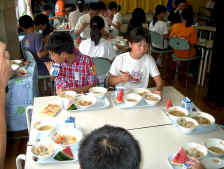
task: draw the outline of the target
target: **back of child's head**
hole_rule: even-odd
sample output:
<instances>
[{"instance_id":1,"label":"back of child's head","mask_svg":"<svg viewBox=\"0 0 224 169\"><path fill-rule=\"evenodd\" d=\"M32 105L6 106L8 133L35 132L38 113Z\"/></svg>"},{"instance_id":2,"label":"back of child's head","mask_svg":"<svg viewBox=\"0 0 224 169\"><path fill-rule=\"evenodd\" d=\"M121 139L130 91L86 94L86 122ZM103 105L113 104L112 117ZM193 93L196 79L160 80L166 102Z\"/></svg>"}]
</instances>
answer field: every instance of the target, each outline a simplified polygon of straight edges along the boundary
<instances>
[{"instance_id":1,"label":"back of child's head","mask_svg":"<svg viewBox=\"0 0 224 169\"><path fill-rule=\"evenodd\" d=\"M24 29L28 29L34 27L34 22L32 18L28 15L25 15L19 18L19 26L23 28Z\"/></svg>"},{"instance_id":2,"label":"back of child's head","mask_svg":"<svg viewBox=\"0 0 224 169\"><path fill-rule=\"evenodd\" d=\"M98 3L94 2L93 2L89 4L89 10L92 10L97 11L98 9Z\"/></svg>"},{"instance_id":3,"label":"back of child's head","mask_svg":"<svg viewBox=\"0 0 224 169\"><path fill-rule=\"evenodd\" d=\"M98 8L100 11L103 10L107 10L106 4L103 2L98 2Z\"/></svg>"},{"instance_id":4,"label":"back of child's head","mask_svg":"<svg viewBox=\"0 0 224 169\"><path fill-rule=\"evenodd\" d=\"M42 5L41 11L46 11L51 10L51 7L47 4L43 6Z\"/></svg>"},{"instance_id":5,"label":"back of child's head","mask_svg":"<svg viewBox=\"0 0 224 169\"><path fill-rule=\"evenodd\" d=\"M160 15L162 13L166 12L167 10L165 6L163 5L157 5L155 12L155 14L153 18L153 25L155 25L158 20L158 15Z\"/></svg>"},{"instance_id":6,"label":"back of child's head","mask_svg":"<svg viewBox=\"0 0 224 169\"><path fill-rule=\"evenodd\" d=\"M109 3L108 8L110 10L114 10L114 9L118 11L118 4L115 2L113 1Z\"/></svg>"},{"instance_id":7,"label":"back of child's head","mask_svg":"<svg viewBox=\"0 0 224 169\"><path fill-rule=\"evenodd\" d=\"M130 43L138 43L142 41L147 41L145 42L150 43L150 38L149 33L147 29L142 27L138 27L134 29L129 33L128 40Z\"/></svg>"},{"instance_id":8,"label":"back of child's head","mask_svg":"<svg viewBox=\"0 0 224 169\"><path fill-rule=\"evenodd\" d=\"M85 1L83 0L77 0L76 4L77 2L77 6L80 12L83 12L85 7Z\"/></svg>"},{"instance_id":9,"label":"back of child's head","mask_svg":"<svg viewBox=\"0 0 224 169\"><path fill-rule=\"evenodd\" d=\"M81 169L139 169L141 160L141 153L140 148L138 143L130 133L124 129L117 127L105 126L101 128L94 131L85 137L80 146L79 153L79 161Z\"/></svg>"},{"instance_id":10,"label":"back of child's head","mask_svg":"<svg viewBox=\"0 0 224 169\"><path fill-rule=\"evenodd\" d=\"M103 18L99 16L95 16L91 19L90 23L91 31L90 33L91 39L95 44L96 45L98 45L102 36L102 32L101 34L102 29L106 26L105 25Z\"/></svg>"},{"instance_id":11,"label":"back of child's head","mask_svg":"<svg viewBox=\"0 0 224 169\"><path fill-rule=\"evenodd\" d=\"M193 25L193 13L192 9L188 8L185 8L181 14L182 20L183 18L186 22L186 27L189 27Z\"/></svg>"},{"instance_id":12,"label":"back of child's head","mask_svg":"<svg viewBox=\"0 0 224 169\"><path fill-rule=\"evenodd\" d=\"M146 22L146 16L145 11L141 8L137 8L133 11L132 16L132 20L131 18L132 22L133 22L137 23L139 26Z\"/></svg>"},{"instance_id":13,"label":"back of child's head","mask_svg":"<svg viewBox=\"0 0 224 169\"><path fill-rule=\"evenodd\" d=\"M187 0L175 0L175 4L177 8L181 3L187 3Z\"/></svg>"},{"instance_id":14,"label":"back of child's head","mask_svg":"<svg viewBox=\"0 0 224 169\"><path fill-rule=\"evenodd\" d=\"M49 21L48 16L47 16L43 14L39 14L35 17L34 21L36 26L42 25L46 25L44 24L49 25Z\"/></svg>"},{"instance_id":15,"label":"back of child's head","mask_svg":"<svg viewBox=\"0 0 224 169\"><path fill-rule=\"evenodd\" d=\"M62 52L66 52L67 53L72 54L74 50L74 42L70 34L66 32L54 32L49 38L47 42L46 47L47 50L55 53L60 55Z\"/></svg>"}]
</instances>

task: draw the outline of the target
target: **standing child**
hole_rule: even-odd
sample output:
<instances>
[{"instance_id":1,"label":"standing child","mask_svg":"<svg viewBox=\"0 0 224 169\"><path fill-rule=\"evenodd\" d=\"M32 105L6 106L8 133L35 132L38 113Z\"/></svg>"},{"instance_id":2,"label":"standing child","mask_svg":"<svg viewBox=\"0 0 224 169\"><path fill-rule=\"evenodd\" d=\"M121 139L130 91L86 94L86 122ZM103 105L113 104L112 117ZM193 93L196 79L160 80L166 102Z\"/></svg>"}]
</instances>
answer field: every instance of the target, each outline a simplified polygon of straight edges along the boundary
<instances>
[{"instance_id":1,"label":"standing child","mask_svg":"<svg viewBox=\"0 0 224 169\"><path fill-rule=\"evenodd\" d=\"M163 36L164 40L163 46L157 46L156 44L152 43L152 46L159 49L167 49L168 47L168 39L167 41L168 35L168 27L167 22L164 21L164 19L166 16L166 7L162 5L158 5L156 8L156 12L153 18L153 20L150 25L149 30L153 32L156 32Z\"/></svg>"},{"instance_id":2,"label":"standing child","mask_svg":"<svg viewBox=\"0 0 224 169\"><path fill-rule=\"evenodd\" d=\"M144 28L138 27L140 28L136 28L130 32L129 39L129 45L131 49L131 52L125 53L116 57L111 67L109 81L110 85L114 85L117 87L123 87L127 89L138 88L147 88L149 84L149 76L153 77L154 80L156 84L156 87L155 92L159 94L161 94L162 89L163 87L163 83L161 78L160 73L152 56L151 56L147 54L150 41L149 35L148 31Z\"/></svg>"}]
</instances>

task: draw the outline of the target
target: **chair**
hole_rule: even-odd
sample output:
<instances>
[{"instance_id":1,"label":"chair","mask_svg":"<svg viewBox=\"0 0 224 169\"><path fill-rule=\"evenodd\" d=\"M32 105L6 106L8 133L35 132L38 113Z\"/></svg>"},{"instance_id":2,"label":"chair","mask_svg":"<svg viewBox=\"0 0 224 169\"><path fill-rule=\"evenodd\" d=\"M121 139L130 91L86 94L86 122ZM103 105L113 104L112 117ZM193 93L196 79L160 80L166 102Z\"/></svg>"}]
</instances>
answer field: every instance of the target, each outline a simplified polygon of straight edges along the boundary
<instances>
[{"instance_id":1,"label":"chair","mask_svg":"<svg viewBox=\"0 0 224 169\"><path fill-rule=\"evenodd\" d=\"M16 159L16 168L19 169L23 169L22 166L22 161L25 161L26 157L25 154L21 154L17 156Z\"/></svg>"},{"instance_id":2,"label":"chair","mask_svg":"<svg viewBox=\"0 0 224 169\"><path fill-rule=\"evenodd\" d=\"M182 38L180 38L174 37L169 40L169 45L175 50L190 50L190 45L187 40L186 40ZM174 54L172 55L173 61L175 61L177 63L176 68L175 76L175 80L179 79L178 78L178 75L179 69L181 62L187 62L187 69L186 76L187 78L190 77L189 70L189 66L190 62L199 58L200 57L195 57L197 56L190 58L182 58L178 57ZM188 85L188 79L186 79L186 88Z\"/></svg>"},{"instance_id":3,"label":"chair","mask_svg":"<svg viewBox=\"0 0 224 169\"><path fill-rule=\"evenodd\" d=\"M33 111L33 106L28 106L26 109L26 118L28 131L30 134L31 124L31 111Z\"/></svg>"},{"instance_id":4,"label":"chair","mask_svg":"<svg viewBox=\"0 0 224 169\"><path fill-rule=\"evenodd\" d=\"M105 82L106 76L110 69L111 65L111 61L109 59L105 58L93 58L93 63L95 64L96 68L96 72L99 79L99 85L101 86L105 86Z\"/></svg>"}]
</instances>

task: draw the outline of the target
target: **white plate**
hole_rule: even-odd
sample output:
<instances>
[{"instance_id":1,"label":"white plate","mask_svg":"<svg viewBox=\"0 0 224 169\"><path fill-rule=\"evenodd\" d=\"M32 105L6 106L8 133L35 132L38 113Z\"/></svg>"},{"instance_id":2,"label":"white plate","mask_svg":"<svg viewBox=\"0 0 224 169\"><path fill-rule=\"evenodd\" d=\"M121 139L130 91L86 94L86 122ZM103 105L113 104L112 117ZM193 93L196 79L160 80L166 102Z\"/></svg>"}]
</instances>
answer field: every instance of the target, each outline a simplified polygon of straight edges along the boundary
<instances>
[{"instance_id":1,"label":"white plate","mask_svg":"<svg viewBox=\"0 0 224 169\"><path fill-rule=\"evenodd\" d=\"M89 89L90 94L94 96L99 98L103 98L107 92L108 90L106 88L102 87L94 87Z\"/></svg>"},{"instance_id":2,"label":"white plate","mask_svg":"<svg viewBox=\"0 0 224 169\"><path fill-rule=\"evenodd\" d=\"M140 95L133 93L131 93L124 96L124 101L127 106L135 106L141 102L142 98ZM134 101L128 101L130 100L136 100Z\"/></svg>"},{"instance_id":3,"label":"white plate","mask_svg":"<svg viewBox=\"0 0 224 169\"><path fill-rule=\"evenodd\" d=\"M15 71L20 67L20 66L16 64L12 64L11 67L12 70Z\"/></svg>"},{"instance_id":4,"label":"white plate","mask_svg":"<svg viewBox=\"0 0 224 169\"><path fill-rule=\"evenodd\" d=\"M82 109L86 109L95 105L96 103L96 97L89 95L84 95L77 97L77 99L75 100L75 104L77 108ZM79 101L85 101L93 103L92 104L87 106L83 106L78 104Z\"/></svg>"},{"instance_id":5,"label":"white plate","mask_svg":"<svg viewBox=\"0 0 224 169\"><path fill-rule=\"evenodd\" d=\"M215 124L215 118L212 115L208 114L209 113L199 112L199 113L196 113L196 115L193 116L194 118L195 116L200 116L208 119L208 120L210 120L211 124L209 124L209 125L214 125ZM208 125L201 125L201 126L208 126ZM199 125L200 125L200 124Z\"/></svg>"},{"instance_id":6,"label":"white plate","mask_svg":"<svg viewBox=\"0 0 224 169\"><path fill-rule=\"evenodd\" d=\"M207 168L205 169L220 169L224 168L224 160L216 157L208 157L210 158L206 158L202 160L202 164Z\"/></svg>"},{"instance_id":7,"label":"white plate","mask_svg":"<svg viewBox=\"0 0 224 169\"><path fill-rule=\"evenodd\" d=\"M188 150L192 148L195 148L196 149L202 153L203 153L203 157L197 159L199 159L200 160L206 157L208 153L208 151L206 147L197 143L188 143L182 146L185 152L187 153L187 149ZM191 159L195 157L192 157L188 155L188 157Z\"/></svg>"},{"instance_id":8,"label":"white plate","mask_svg":"<svg viewBox=\"0 0 224 169\"><path fill-rule=\"evenodd\" d=\"M167 113L171 119L172 120L176 122L179 118L180 118L182 117L175 116L170 114L169 112L171 112L175 110L183 112L185 115L186 116L190 115L189 114L188 110L185 109L179 106L172 106L174 107L170 107L167 111Z\"/></svg>"},{"instance_id":9,"label":"white plate","mask_svg":"<svg viewBox=\"0 0 224 169\"><path fill-rule=\"evenodd\" d=\"M177 121L177 124L178 126L184 134L191 134L199 125L197 121L191 118L185 117L181 117L183 118L179 118ZM196 127L194 128L187 128L180 125L179 122L182 120L186 120L188 122L193 122L194 123Z\"/></svg>"},{"instance_id":10,"label":"white plate","mask_svg":"<svg viewBox=\"0 0 224 169\"><path fill-rule=\"evenodd\" d=\"M216 157L220 157L224 156L224 154L219 154L214 152L210 150L209 151L209 147L216 147L221 149L224 150L224 140L214 138L210 138L212 139L208 139L205 143L205 145L208 149L208 152L212 155Z\"/></svg>"},{"instance_id":11,"label":"white plate","mask_svg":"<svg viewBox=\"0 0 224 169\"><path fill-rule=\"evenodd\" d=\"M145 95L144 100L145 100L147 104L151 105L155 105L159 103L161 101L162 97L160 95L152 93L148 93L148 95L151 95L157 98L159 100L155 101L149 100L145 98L147 95Z\"/></svg>"}]
</instances>

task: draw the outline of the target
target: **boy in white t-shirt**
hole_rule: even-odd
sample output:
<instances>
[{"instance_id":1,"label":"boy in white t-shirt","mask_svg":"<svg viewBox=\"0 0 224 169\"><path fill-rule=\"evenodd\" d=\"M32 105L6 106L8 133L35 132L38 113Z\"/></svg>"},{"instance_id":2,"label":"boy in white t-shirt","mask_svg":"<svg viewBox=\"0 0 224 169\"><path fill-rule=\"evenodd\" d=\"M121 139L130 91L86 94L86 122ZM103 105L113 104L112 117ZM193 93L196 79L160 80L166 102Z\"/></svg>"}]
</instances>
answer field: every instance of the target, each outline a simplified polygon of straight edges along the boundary
<instances>
[{"instance_id":1,"label":"boy in white t-shirt","mask_svg":"<svg viewBox=\"0 0 224 169\"><path fill-rule=\"evenodd\" d=\"M79 18L78 22L75 27L75 34L77 35L81 35L79 36L83 39L86 39L90 37L90 21L92 17L93 19L93 17L98 15L98 8L97 3L91 3L89 7L89 11L88 13L84 15Z\"/></svg>"},{"instance_id":2,"label":"boy in white t-shirt","mask_svg":"<svg viewBox=\"0 0 224 169\"><path fill-rule=\"evenodd\" d=\"M120 55L116 57L111 67L109 81L110 85L112 85L118 87L123 87L127 89L138 88L147 88L149 83L149 76L153 77L154 80L156 84L155 93L160 94L162 90L163 86L163 82L161 78L160 73L155 62L155 61L152 56L147 55L150 40L148 31L144 28L138 27L140 28L136 28L130 32L129 37L129 45L131 49L131 52L125 53Z\"/></svg>"}]
</instances>

